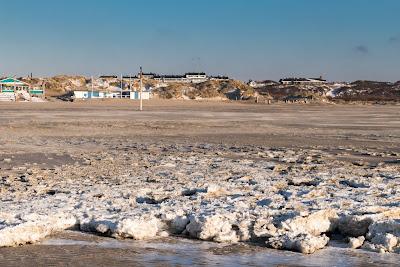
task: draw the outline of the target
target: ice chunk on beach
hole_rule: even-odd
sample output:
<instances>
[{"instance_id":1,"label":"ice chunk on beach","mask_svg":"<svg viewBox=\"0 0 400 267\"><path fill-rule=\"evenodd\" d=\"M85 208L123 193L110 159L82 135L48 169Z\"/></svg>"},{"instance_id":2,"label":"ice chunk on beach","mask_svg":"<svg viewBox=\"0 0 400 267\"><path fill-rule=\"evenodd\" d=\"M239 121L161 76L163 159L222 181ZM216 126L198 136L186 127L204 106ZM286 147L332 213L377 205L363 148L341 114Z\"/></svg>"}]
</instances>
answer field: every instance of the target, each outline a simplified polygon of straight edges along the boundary
<instances>
[{"instance_id":1,"label":"ice chunk on beach","mask_svg":"<svg viewBox=\"0 0 400 267\"><path fill-rule=\"evenodd\" d=\"M141 217L139 218L131 218L125 219L119 222L116 227L115 232L112 234L116 237L123 238L131 238L137 240L142 240L154 238L158 236L158 234L164 232L165 226L160 220L154 217Z\"/></svg>"},{"instance_id":2,"label":"ice chunk on beach","mask_svg":"<svg viewBox=\"0 0 400 267\"><path fill-rule=\"evenodd\" d=\"M289 250L306 254L311 254L318 250L323 248L327 245L329 241L328 237L324 235L320 236L315 236L308 234L300 234L296 235L291 233L288 233L283 235L271 238L265 243L269 246L276 249Z\"/></svg>"},{"instance_id":3,"label":"ice chunk on beach","mask_svg":"<svg viewBox=\"0 0 400 267\"><path fill-rule=\"evenodd\" d=\"M194 216L190 219L190 223L186 226L186 230L190 236L203 240L207 240L219 242L228 242L235 243L239 241L239 238L236 233L232 228L232 224L228 218L224 216L220 215L213 215L209 216Z\"/></svg>"},{"instance_id":4,"label":"ice chunk on beach","mask_svg":"<svg viewBox=\"0 0 400 267\"><path fill-rule=\"evenodd\" d=\"M36 220L23 222L19 224L6 227L0 230L0 247L9 247L38 242L53 233L75 227L77 223L76 217L65 215L59 215L57 216L44 216Z\"/></svg>"}]
</instances>

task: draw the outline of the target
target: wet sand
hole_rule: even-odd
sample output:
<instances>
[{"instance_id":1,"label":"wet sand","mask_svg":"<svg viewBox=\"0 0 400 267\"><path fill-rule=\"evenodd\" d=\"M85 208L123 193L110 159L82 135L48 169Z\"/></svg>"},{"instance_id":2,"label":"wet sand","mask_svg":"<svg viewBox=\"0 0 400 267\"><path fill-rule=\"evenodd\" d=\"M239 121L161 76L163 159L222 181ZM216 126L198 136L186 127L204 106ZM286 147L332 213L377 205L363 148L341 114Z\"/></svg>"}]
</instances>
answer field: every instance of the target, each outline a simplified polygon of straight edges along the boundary
<instances>
[{"instance_id":1,"label":"wet sand","mask_svg":"<svg viewBox=\"0 0 400 267\"><path fill-rule=\"evenodd\" d=\"M396 266L400 259L400 255L380 255L375 253L356 251L351 251L341 248L341 243L312 255L304 255L292 252L274 250L263 247L241 244L234 245L175 238L159 239L148 241L119 240L73 232L65 232L65 233L53 236L40 244L15 248L0 248L0 260L3 266L137 266L253 266L285 266L289 267L312 266L318 267L323 266L357 267L368 266Z\"/></svg>"},{"instance_id":2,"label":"wet sand","mask_svg":"<svg viewBox=\"0 0 400 267\"><path fill-rule=\"evenodd\" d=\"M145 103L145 111L137 112L137 101L109 101L66 103L0 103L0 136L2 141L2 151L16 150L17 146L6 143L13 141L45 138L50 141L58 137L67 137L71 138L104 136L112 138L125 137L141 141L200 142L239 144L255 144L267 146L295 147L324 146L338 146L342 145L377 148L389 147L395 149L399 147L400 123L398 116L400 105L366 105L294 104L260 105L237 103L179 101L167 101L155 100ZM32 142L32 148L36 148Z\"/></svg>"}]
</instances>

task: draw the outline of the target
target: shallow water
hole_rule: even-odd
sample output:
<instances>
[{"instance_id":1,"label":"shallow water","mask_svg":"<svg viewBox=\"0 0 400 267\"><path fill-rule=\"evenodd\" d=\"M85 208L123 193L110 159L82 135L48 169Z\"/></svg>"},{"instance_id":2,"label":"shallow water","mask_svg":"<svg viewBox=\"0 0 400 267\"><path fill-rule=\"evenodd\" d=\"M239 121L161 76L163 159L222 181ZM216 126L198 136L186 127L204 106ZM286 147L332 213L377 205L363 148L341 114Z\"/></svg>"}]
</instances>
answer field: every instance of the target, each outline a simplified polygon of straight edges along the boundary
<instances>
[{"instance_id":1,"label":"shallow water","mask_svg":"<svg viewBox=\"0 0 400 267\"><path fill-rule=\"evenodd\" d=\"M320 251L312 255L304 255L297 253L273 250L264 247L245 245L231 245L176 238L159 239L150 241L117 240L74 232L67 232L48 239L39 244L23 246L16 248L0 248L0 266L7 266L338 266L342 267L351 266L396 266L400 261L400 255L383 255L335 247L331 247Z\"/></svg>"}]
</instances>

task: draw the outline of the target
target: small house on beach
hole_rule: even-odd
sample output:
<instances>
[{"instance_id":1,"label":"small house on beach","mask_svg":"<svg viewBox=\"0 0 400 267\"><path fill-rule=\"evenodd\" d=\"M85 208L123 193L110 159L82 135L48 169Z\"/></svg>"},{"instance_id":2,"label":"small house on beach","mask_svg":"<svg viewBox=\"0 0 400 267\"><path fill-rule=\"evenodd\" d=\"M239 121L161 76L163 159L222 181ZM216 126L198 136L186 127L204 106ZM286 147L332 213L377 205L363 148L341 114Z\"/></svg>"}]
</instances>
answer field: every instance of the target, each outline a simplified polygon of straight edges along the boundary
<instances>
[{"instance_id":1,"label":"small house on beach","mask_svg":"<svg viewBox=\"0 0 400 267\"><path fill-rule=\"evenodd\" d=\"M1 100L8 100L15 101L19 99L30 100L31 100L31 97L44 97L44 89L42 88L34 88L29 84L20 80L13 78L5 78L7 79L0 80L0 96Z\"/></svg>"},{"instance_id":2,"label":"small house on beach","mask_svg":"<svg viewBox=\"0 0 400 267\"><path fill-rule=\"evenodd\" d=\"M29 91L30 85L26 83L16 79L12 78L7 78L0 81L0 93L7 92L14 92L14 93L18 91Z\"/></svg>"},{"instance_id":3,"label":"small house on beach","mask_svg":"<svg viewBox=\"0 0 400 267\"><path fill-rule=\"evenodd\" d=\"M117 91L111 92L91 91L74 91L73 94L73 99L76 100L98 99L102 99L117 98L115 99L123 98L135 100L139 100L140 98L140 93L143 100L147 100L151 98L151 95L149 91L137 92L139 91Z\"/></svg>"}]
</instances>

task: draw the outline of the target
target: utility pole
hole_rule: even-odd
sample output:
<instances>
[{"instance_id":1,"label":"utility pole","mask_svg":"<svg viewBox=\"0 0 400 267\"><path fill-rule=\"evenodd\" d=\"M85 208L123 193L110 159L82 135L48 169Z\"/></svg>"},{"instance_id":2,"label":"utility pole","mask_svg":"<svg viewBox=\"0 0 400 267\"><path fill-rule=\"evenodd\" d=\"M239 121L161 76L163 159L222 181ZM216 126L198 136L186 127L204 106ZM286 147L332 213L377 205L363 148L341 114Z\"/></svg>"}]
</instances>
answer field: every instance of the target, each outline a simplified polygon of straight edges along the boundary
<instances>
[{"instance_id":1,"label":"utility pole","mask_svg":"<svg viewBox=\"0 0 400 267\"><path fill-rule=\"evenodd\" d=\"M45 100L46 96L46 86L44 81L42 85L42 91L43 97Z\"/></svg>"},{"instance_id":2,"label":"utility pole","mask_svg":"<svg viewBox=\"0 0 400 267\"><path fill-rule=\"evenodd\" d=\"M95 97L94 96L94 85L93 76L91 76L91 98Z\"/></svg>"},{"instance_id":3,"label":"utility pole","mask_svg":"<svg viewBox=\"0 0 400 267\"><path fill-rule=\"evenodd\" d=\"M121 78L120 82L121 86L121 92L120 97L122 100L123 94L122 96L123 92L123 75L121 74L120 78Z\"/></svg>"},{"instance_id":4,"label":"utility pole","mask_svg":"<svg viewBox=\"0 0 400 267\"><path fill-rule=\"evenodd\" d=\"M142 67L140 67L140 90L139 94L140 104L139 110L142 111L143 109L143 101L142 97L143 85L143 74Z\"/></svg>"}]
</instances>

